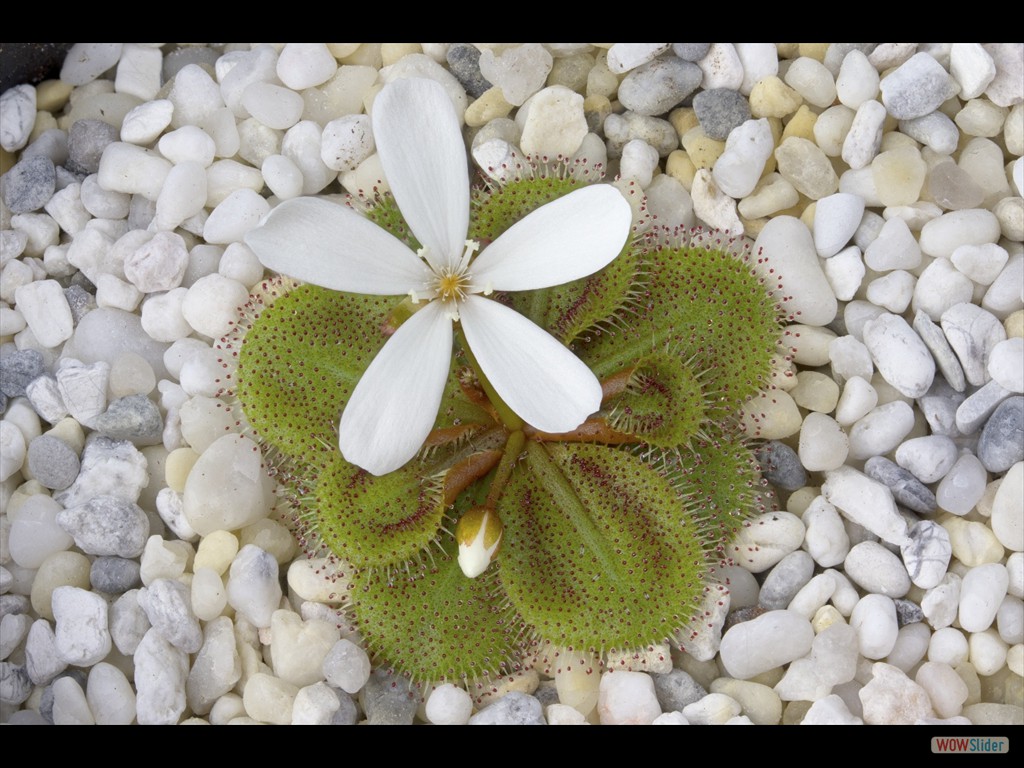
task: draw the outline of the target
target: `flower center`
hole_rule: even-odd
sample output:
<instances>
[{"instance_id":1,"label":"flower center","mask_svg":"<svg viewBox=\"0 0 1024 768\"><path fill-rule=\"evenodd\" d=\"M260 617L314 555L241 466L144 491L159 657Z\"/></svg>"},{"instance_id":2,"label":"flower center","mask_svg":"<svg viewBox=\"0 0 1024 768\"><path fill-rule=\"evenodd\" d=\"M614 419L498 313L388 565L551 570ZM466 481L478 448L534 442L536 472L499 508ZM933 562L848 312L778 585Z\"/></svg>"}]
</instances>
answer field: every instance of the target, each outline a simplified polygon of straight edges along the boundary
<instances>
[{"instance_id":1,"label":"flower center","mask_svg":"<svg viewBox=\"0 0 1024 768\"><path fill-rule=\"evenodd\" d=\"M456 270L445 270L439 277L437 290L438 294L438 298L445 302L454 301L460 301L464 299L468 291L470 280L469 275L461 273Z\"/></svg>"}]
</instances>

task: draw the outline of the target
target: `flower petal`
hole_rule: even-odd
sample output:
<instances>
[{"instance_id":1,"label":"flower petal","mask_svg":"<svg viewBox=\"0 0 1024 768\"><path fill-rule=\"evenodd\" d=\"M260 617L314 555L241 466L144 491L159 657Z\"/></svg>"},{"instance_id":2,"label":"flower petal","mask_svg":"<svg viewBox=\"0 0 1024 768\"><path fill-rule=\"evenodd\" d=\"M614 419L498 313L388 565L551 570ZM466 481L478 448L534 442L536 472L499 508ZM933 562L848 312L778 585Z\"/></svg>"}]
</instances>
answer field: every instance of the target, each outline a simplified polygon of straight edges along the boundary
<instances>
[{"instance_id":1,"label":"flower petal","mask_svg":"<svg viewBox=\"0 0 1024 768\"><path fill-rule=\"evenodd\" d=\"M419 242L427 248L426 258L436 270L457 265L462 255L468 228L469 206L469 184L465 145L460 127L451 102L442 86L430 79L406 78L389 83L377 96L372 107L374 137L386 178L400 210Z\"/></svg>"},{"instance_id":2,"label":"flower petal","mask_svg":"<svg viewBox=\"0 0 1024 768\"><path fill-rule=\"evenodd\" d=\"M534 211L505 231L479 255L470 268L474 286L482 290L523 290L544 288L565 283L594 273L610 263L620 252L630 233L632 218L631 208L619 191L610 185L600 184L579 189Z\"/></svg>"},{"instance_id":3,"label":"flower petal","mask_svg":"<svg viewBox=\"0 0 1024 768\"><path fill-rule=\"evenodd\" d=\"M436 419L450 365L453 334L452 325L439 302L431 302L402 324L373 360L359 381L341 417L339 429L339 448L347 460L375 475L382 475L402 467L420 450Z\"/></svg>"},{"instance_id":4,"label":"flower petal","mask_svg":"<svg viewBox=\"0 0 1024 768\"><path fill-rule=\"evenodd\" d=\"M468 296L460 306L461 324L470 348L493 387L510 408L531 425L543 431L558 433L572 430L599 409L602 395L600 383L586 365L552 336L523 316L498 302L478 296Z\"/></svg>"},{"instance_id":5,"label":"flower petal","mask_svg":"<svg viewBox=\"0 0 1024 768\"><path fill-rule=\"evenodd\" d=\"M399 295L414 290L423 290L434 276L427 265L402 242L374 223L348 208L319 198L295 198L281 203L267 215L261 225L246 234L245 242L266 267L309 283L334 290L377 295Z\"/></svg>"}]
</instances>

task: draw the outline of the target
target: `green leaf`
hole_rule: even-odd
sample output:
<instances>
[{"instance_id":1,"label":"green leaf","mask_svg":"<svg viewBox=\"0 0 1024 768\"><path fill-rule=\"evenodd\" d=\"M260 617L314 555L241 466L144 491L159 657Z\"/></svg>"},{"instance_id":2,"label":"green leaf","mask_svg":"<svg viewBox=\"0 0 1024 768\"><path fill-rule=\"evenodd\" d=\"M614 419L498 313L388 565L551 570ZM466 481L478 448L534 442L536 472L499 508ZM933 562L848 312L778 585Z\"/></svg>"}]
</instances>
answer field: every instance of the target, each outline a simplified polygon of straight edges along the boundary
<instances>
[{"instance_id":1,"label":"green leaf","mask_svg":"<svg viewBox=\"0 0 1024 768\"><path fill-rule=\"evenodd\" d=\"M645 273L643 294L634 305L636 312L629 322L595 335L578 352L601 379L631 368L650 354L667 350L689 362L692 369L700 374L710 419L732 418L746 400L765 386L781 328L776 303L752 271L748 261L732 252L731 245L700 241L696 235L689 243L654 243L644 253Z\"/></svg>"},{"instance_id":2,"label":"green leaf","mask_svg":"<svg viewBox=\"0 0 1024 768\"><path fill-rule=\"evenodd\" d=\"M383 329L399 299L395 297L377 297L338 292L303 284L276 300L261 313L245 336L239 355L237 394L248 420L263 441L298 464L308 464L322 470L337 450L337 426L341 413L366 368L388 339ZM467 400L457 382L463 362L453 355L452 367L434 428L493 422L485 411Z\"/></svg>"},{"instance_id":3,"label":"green leaf","mask_svg":"<svg viewBox=\"0 0 1024 768\"><path fill-rule=\"evenodd\" d=\"M523 623L509 607L492 570L475 579L465 578L456 561L454 542L449 538L444 552L436 556L433 562L420 564L409 571L399 570L391 572L392 579L381 569L360 572L353 579L353 615L376 664L384 664L408 674L416 681L435 682L502 675L512 672L522 651Z\"/></svg>"},{"instance_id":4,"label":"green leaf","mask_svg":"<svg viewBox=\"0 0 1024 768\"><path fill-rule=\"evenodd\" d=\"M499 558L501 578L514 605L541 637L556 646L603 652L613 649L627 650L663 640L687 622L702 597L707 564L696 526L684 512L678 496L669 483L642 460L628 452L598 445L529 443L526 461L516 468L497 508L506 528Z\"/></svg>"}]
</instances>

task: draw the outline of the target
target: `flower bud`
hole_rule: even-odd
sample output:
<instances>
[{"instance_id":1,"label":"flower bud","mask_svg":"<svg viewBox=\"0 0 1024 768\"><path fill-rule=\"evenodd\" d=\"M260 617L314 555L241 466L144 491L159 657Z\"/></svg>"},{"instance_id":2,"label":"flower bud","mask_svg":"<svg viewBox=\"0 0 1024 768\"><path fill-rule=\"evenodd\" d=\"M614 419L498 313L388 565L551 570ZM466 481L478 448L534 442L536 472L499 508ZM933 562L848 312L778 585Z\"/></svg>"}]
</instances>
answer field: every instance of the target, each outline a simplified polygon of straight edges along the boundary
<instances>
[{"instance_id":1,"label":"flower bud","mask_svg":"<svg viewBox=\"0 0 1024 768\"><path fill-rule=\"evenodd\" d=\"M458 521L455 534L459 547L458 562L464 574L470 578L474 578L484 572L499 548L503 532L503 524L494 510L483 507L475 507L465 513Z\"/></svg>"}]
</instances>

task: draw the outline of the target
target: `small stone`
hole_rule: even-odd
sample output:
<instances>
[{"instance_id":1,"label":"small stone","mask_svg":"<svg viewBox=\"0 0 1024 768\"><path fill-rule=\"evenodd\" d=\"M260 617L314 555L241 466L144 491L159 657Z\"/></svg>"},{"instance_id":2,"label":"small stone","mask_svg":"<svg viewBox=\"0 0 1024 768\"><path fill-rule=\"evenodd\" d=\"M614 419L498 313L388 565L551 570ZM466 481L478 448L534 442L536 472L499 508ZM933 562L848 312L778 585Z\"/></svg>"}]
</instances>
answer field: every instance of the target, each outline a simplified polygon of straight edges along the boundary
<instances>
[{"instance_id":1,"label":"small stone","mask_svg":"<svg viewBox=\"0 0 1024 768\"><path fill-rule=\"evenodd\" d=\"M177 579L159 578L151 581L147 587L140 590L137 598L151 625L161 636L175 647L186 653L195 653L201 648L203 640L201 627L191 608L188 587Z\"/></svg>"},{"instance_id":2,"label":"small stone","mask_svg":"<svg viewBox=\"0 0 1024 768\"><path fill-rule=\"evenodd\" d=\"M780 610L788 607L794 596L810 579L814 570L814 561L808 553L801 550L797 550L784 557L768 574L761 588L759 596L759 606L768 610Z\"/></svg>"},{"instance_id":3,"label":"small stone","mask_svg":"<svg viewBox=\"0 0 1024 768\"><path fill-rule=\"evenodd\" d=\"M475 99L479 97L493 85L482 75L479 63L481 53L479 49L469 43L455 43L450 45L446 54L446 60L452 73L459 81L471 97Z\"/></svg>"},{"instance_id":4,"label":"small stone","mask_svg":"<svg viewBox=\"0 0 1024 768\"><path fill-rule=\"evenodd\" d=\"M188 654L173 646L155 629L148 629L134 653L135 671L137 721L139 725L172 725L177 723L186 706L185 690L189 667Z\"/></svg>"},{"instance_id":5,"label":"small stone","mask_svg":"<svg viewBox=\"0 0 1024 768\"><path fill-rule=\"evenodd\" d=\"M850 467L844 466L826 473L826 481L821 488L823 496L853 522L857 523L889 543L901 545L906 539L907 524L898 511L891 493L887 487Z\"/></svg>"},{"instance_id":6,"label":"small stone","mask_svg":"<svg viewBox=\"0 0 1024 768\"><path fill-rule=\"evenodd\" d=\"M956 86L944 68L929 54L921 52L916 54L880 81L882 100L889 114L897 119L910 119L923 116L933 111L945 101L956 93Z\"/></svg>"},{"instance_id":7,"label":"small stone","mask_svg":"<svg viewBox=\"0 0 1024 768\"><path fill-rule=\"evenodd\" d=\"M74 323L69 304L60 284L54 280L38 280L16 288L14 292L15 302L24 319L41 346L48 348L55 347L72 336Z\"/></svg>"},{"instance_id":8,"label":"small stone","mask_svg":"<svg viewBox=\"0 0 1024 768\"><path fill-rule=\"evenodd\" d=\"M75 678L69 675L54 680L51 690L53 697L51 714L54 725L95 725L95 720L81 686Z\"/></svg>"},{"instance_id":9,"label":"small stone","mask_svg":"<svg viewBox=\"0 0 1024 768\"><path fill-rule=\"evenodd\" d=\"M764 477L774 485L785 490L793 491L804 486L807 481L807 476L796 453L793 449L783 443L776 441L768 441L757 453Z\"/></svg>"},{"instance_id":10,"label":"small stone","mask_svg":"<svg viewBox=\"0 0 1024 768\"><path fill-rule=\"evenodd\" d=\"M493 703L468 719L468 725L545 725L542 706L539 700L533 696L520 692L513 691L502 696Z\"/></svg>"},{"instance_id":11,"label":"small stone","mask_svg":"<svg viewBox=\"0 0 1024 768\"><path fill-rule=\"evenodd\" d=\"M218 699L232 689L241 677L242 671L241 662L236 648L232 622L228 617L218 617L208 622L204 628L202 645L188 674L186 685L187 702L195 714L207 714Z\"/></svg>"},{"instance_id":12,"label":"small stone","mask_svg":"<svg viewBox=\"0 0 1024 768\"><path fill-rule=\"evenodd\" d=\"M58 391L71 416L84 425L92 425L93 419L103 413L107 406L106 392L110 366L105 362L86 364L72 358L64 357L56 373Z\"/></svg>"},{"instance_id":13,"label":"small stone","mask_svg":"<svg viewBox=\"0 0 1024 768\"><path fill-rule=\"evenodd\" d=\"M984 94L995 104L1002 107L1009 107L1023 102L1024 98L1024 87L1020 84L1024 76L1024 66L1021 62L1022 46L1017 43L989 43L982 46L991 57L996 67L996 74L986 89Z\"/></svg>"},{"instance_id":14,"label":"small stone","mask_svg":"<svg viewBox=\"0 0 1024 768\"><path fill-rule=\"evenodd\" d=\"M901 316L884 313L864 325L863 339L882 377L907 397L916 398L926 393L931 385L935 371L935 362L921 339Z\"/></svg>"},{"instance_id":15,"label":"small stone","mask_svg":"<svg viewBox=\"0 0 1024 768\"><path fill-rule=\"evenodd\" d=\"M883 456L875 455L864 464L864 472L870 477L886 485L892 493L897 502L910 509L921 514L932 514L936 508L936 500L933 492L911 473Z\"/></svg>"},{"instance_id":16,"label":"small stone","mask_svg":"<svg viewBox=\"0 0 1024 768\"><path fill-rule=\"evenodd\" d=\"M119 140L119 133L116 127L102 120L92 119L80 119L72 123L68 136L68 156L67 168L74 173L84 175L95 173L98 171L101 158L106 147Z\"/></svg>"},{"instance_id":17,"label":"small stone","mask_svg":"<svg viewBox=\"0 0 1024 768\"><path fill-rule=\"evenodd\" d=\"M652 60L669 48L669 43L616 43L608 50L608 67L613 72L619 74L629 71Z\"/></svg>"},{"instance_id":18,"label":"small stone","mask_svg":"<svg viewBox=\"0 0 1024 768\"><path fill-rule=\"evenodd\" d=\"M849 432L850 456L861 460L885 454L894 449L912 429L914 425L914 415L912 407L900 399L876 407L853 425Z\"/></svg>"},{"instance_id":19,"label":"small stone","mask_svg":"<svg viewBox=\"0 0 1024 768\"><path fill-rule=\"evenodd\" d=\"M911 585L906 569L899 559L885 547L873 541L863 541L852 547L844 562L844 571L849 578L866 591L895 598L904 596L909 590Z\"/></svg>"},{"instance_id":20,"label":"small stone","mask_svg":"<svg viewBox=\"0 0 1024 768\"><path fill-rule=\"evenodd\" d=\"M950 211L930 221L923 226L920 233L920 247L923 252L931 256L949 258L962 245L979 245L996 242L1001 234L998 220L992 212L981 208Z\"/></svg>"},{"instance_id":21,"label":"small stone","mask_svg":"<svg viewBox=\"0 0 1024 768\"><path fill-rule=\"evenodd\" d=\"M854 170L866 169L876 156L881 144L884 121L886 117L885 109L877 100L869 99L858 106L842 143L841 158Z\"/></svg>"},{"instance_id":22,"label":"small stone","mask_svg":"<svg viewBox=\"0 0 1024 768\"><path fill-rule=\"evenodd\" d=\"M993 346L989 355L987 370L992 379L1004 388L1011 392L1020 393L1024 392L1024 338L1017 337L1003 340Z\"/></svg>"},{"instance_id":23,"label":"small stone","mask_svg":"<svg viewBox=\"0 0 1024 768\"><path fill-rule=\"evenodd\" d=\"M994 534L1002 545L1016 553L1024 551L1024 526L1020 513L1020 501L1024 484L1024 464L1018 462L1008 470L999 486L992 504L991 523ZM1010 590L1013 595L1015 590L1011 584ZM1010 569L1009 560L1006 567Z\"/></svg>"},{"instance_id":24,"label":"small stone","mask_svg":"<svg viewBox=\"0 0 1024 768\"><path fill-rule=\"evenodd\" d=\"M14 214L21 214L39 210L52 198L56 187L56 176L54 164L50 158L44 155L33 155L22 159L4 174L4 184L2 190L2 199L5 206Z\"/></svg>"},{"instance_id":25,"label":"small stone","mask_svg":"<svg viewBox=\"0 0 1024 768\"><path fill-rule=\"evenodd\" d=\"M720 650L722 662L732 677L744 680L802 657L810 651L814 633L807 619L792 611L768 611L756 618L732 626L723 636Z\"/></svg>"},{"instance_id":26,"label":"small stone","mask_svg":"<svg viewBox=\"0 0 1024 768\"><path fill-rule=\"evenodd\" d=\"M711 88L700 91L693 99L693 107L704 133L712 139L725 140L733 130L751 118L750 107L746 99L738 91L726 88Z\"/></svg>"},{"instance_id":27,"label":"small stone","mask_svg":"<svg viewBox=\"0 0 1024 768\"><path fill-rule=\"evenodd\" d=\"M135 558L142 554L149 532L149 520L145 513L135 504L125 499L113 496L95 496L84 504L65 508L57 516L57 521L75 540L76 545L89 555Z\"/></svg>"},{"instance_id":28,"label":"small stone","mask_svg":"<svg viewBox=\"0 0 1024 768\"><path fill-rule=\"evenodd\" d=\"M777 563L784 557L798 548L804 536L805 528L799 518L789 512L775 512L763 514L751 520L740 530L735 539L727 548L728 553L736 563L753 573L761 573Z\"/></svg>"},{"instance_id":29,"label":"small stone","mask_svg":"<svg viewBox=\"0 0 1024 768\"><path fill-rule=\"evenodd\" d=\"M111 650L111 636L107 626L108 616L107 603L97 594L73 586L63 586L53 590L52 603L55 625L56 649L61 658L70 665L88 667L104 659Z\"/></svg>"},{"instance_id":30,"label":"small stone","mask_svg":"<svg viewBox=\"0 0 1024 768\"><path fill-rule=\"evenodd\" d=\"M334 644L323 659L322 666L322 672L329 683L351 694L358 693L366 684L370 676L371 669L369 659L365 651L357 645L346 639L341 639Z\"/></svg>"},{"instance_id":31,"label":"small stone","mask_svg":"<svg viewBox=\"0 0 1024 768\"><path fill-rule=\"evenodd\" d=\"M259 451L253 441L239 435L226 435L217 440L203 453L190 472L184 490L184 511L190 526L202 536L217 530L235 530L265 518L271 509L273 484L262 464Z\"/></svg>"},{"instance_id":32,"label":"small stone","mask_svg":"<svg viewBox=\"0 0 1024 768\"><path fill-rule=\"evenodd\" d=\"M149 482L147 471L148 462L144 456L128 441L117 441L97 435L90 435L81 458L81 471L73 484L67 489L55 494L55 500L67 507L84 504L93 497L105 495L116 496L133 502L137 501L142 490Z\"/></svg>"},{"instance_id":33,"label":"small stone","mask_svg":"<svg viewBox=\"0 0 1024 768\"><path fill-rule=\"evenodd\" d=\"M615 671L604 673L601 677L598 704L598 711L601 723L606 725L619 724L649 724L662 713L651 676L641 672Z\"/></svg>"},{"instance_id":34,"label":"small stone","mask_svg":"<svg viewBox=\"0 0 1024 768\"><path fill-rule=\"evenodd\" d=\"M754 250L763 254L763 270L774 269L776 276L771 282L773 295L780 299L784 296L791 297L787 304L787 311L793 312L801 322L809 325L822 326L831 322L835 317L838 306L834 294L822 270L810 231L800 220L786 215L772 218L761 231L755 243ZM775 288L780 278L781 274L782 288Z\"/></svg>"},{"instance_id":35,"label":"small stone","mask_svg":"<svg viewBox=\"0 0 1024 768\"><path fill-rule=\"evenodd\" d=\"M698 63L704 74L701 86L705 89L715 89L720 88L737 89L743 84L744 76L743 64L734 45L729 43L712 43L707 53Z\"/></svg>"},{"instance_id":36,"label":"small stone","mask_svg":"<svg viewBox=\"0 0 1024 768\"><path fill-rule=\"evenodd\" d=\"M28 84L20 84L6 90L0 97L0 145L6 152L16 152L27 145L36 119L37 94L36 88Z\"/></svg>"},{"instance_id":37,"label":"small stone","mask_svg":"<svg viewBox=\"0 0 1024 768\"><path fill-rule=\"evenodd\" d=\"M779 173L800 192L815 201L838 191L839 180L828 158L821 149L812 142L800 137L790 136L781 143L775 151Z\"/></svg>"},{"instance_id":38,"label":"small stone","mask_svg":"<svg viewBox=\"0 0 1024 768\"><path fill-rule=\"evenodd\" d=\"M845 559L850 547L850 540L842 521L834 506L822 496L817 496L805 512L802 519L807 531L803 546L820 566L828 568L839 564Z\"/></svg>"},{"instance_id":39,"label":"small stone","mask_svg":"<svg viewBox=\"0 0 1024 768\"><path fill-rule=\"evenodd\" d=\"M130 725L136 718L136 696L124 672L112 664L102 662L90 668L86 693L88 705L98 725Z\"/></svg>"},{"instance_id":40,"label":"small stone","mask_svg":"<svg viewBox=\"0 0 1024 768\"><path fill-rule=\"evenodd\" d=\"M520 106L532 95L542 88L554 62L551 55L541 44L531 43L508 48L499 55L487 48L481 54L479 60L480 71L485 79L501 89L504 97L511 105ZM609 66L615 60L610 55Z\"/></svg>"},{"instance_id":41,"label":"small stone","mask_svg":"<svg viewBox=\"0 0 1024 768\"><path fill-rule=\"evenodd\" d=\"M828 351L828 359L832 366L832 371L835 379L844 381L857 377L864 381L870 380L874 373L874 366L870 353L865 345L851 334L833 339L829 344Z\"/></svg>"},{"instance_id":42,"label":"small stone","mask_svg":"<svg viewBox=\"0 0 1024 768\"><path fill-rule=\"evenodd\" d=\"M19 397L25 395L27 385L44 372L44 360L42 354L36 349L25 349L3 354L2 359L3 364L0 368L0 391L9 397Z\"/></svg>"},{"instance_id":43,"label":"small stone","mask_svg":"<svg viewBox=\"0 0 1024 768\"><path fill-rule=\"evenodd\" d=\"M338 631L334 624L315 619L305 621L297 614L289 610L277 610L272 614L270 630L273 641L271 647L271 660L276 676L297 686L310 685L323 679L322 666L326 656L338 639Z\"/></svg>"},{"instance_id":44,"label":"small stone","mask_svg":"<svg viewBox=\"0 0 1024 768\"><path fill-rule=\"evenodd\" d=\"M948 341L960 360L967 381L976 386L984 385L989 379L988 365L991 354L996 345L1005 340L1006 332L999 320L991 313L971 303L958 303L945 310L941 316L941 325Z\"/></svg>"},{"instance_id":45,"label":"small stone","mask_svg":"<svg viewBox=\"0 0 1024 768\"><path fill-rule=\"evenodd\" d=\"M141 586L140 571L140 566L137 561L113 556L105 556L94 559L90 571L90 583L95 590L112 595L118 595Z\"/></svg>"},{"instance_id":46,"label":"small stone","mask_svg":"<svg viewBox=\"0 0 1024 768\"><path fill-rule=\"evenodd\" d=\"M73 541L57 522L57 517L62 511L59 504L44 493L39 493L31 496L22 502L15 517L10 522L8 541L8 555L14 563L24 568L37 569L52 555L69 549ZM0 423L17 430L8 420Z\"/></svg>"},{"instance_id":47,"label":"small stone","mask_svg":"<svg viewBox=\"0 0 1024 768\"><path fill-rule=\"evenodd\" d=\"M692 93L700 85L703 74L696 64L669 55L654 60L629 72L620 84L618 90L619 99L626 108L643 115L660 115L668 112Z\"/></svg>"},{"instance_id":48,"label":"small stone","mask_svg":"<svg viewBox=\"0 0 1024 768\"><path fill-rule=\"evenodd\" d=\"M56 639L53 629L47 620L41 618L34 621L28 633L25 643L25 665L28 676L32 683L36 685L46 685L67 668L67 662L63 660L57 650Z\"/></svg>"},{"instance_id":49,"label":"small stone","mask_svg":"<svg viewBox=\"0 0 1024 768\"><path fill-rule=\"evenodd\" d=\"M985 563L971 568L963 578L960 591L959 616L960 626L967 632L983 632L991 626L1001 603L1007 592L1008 582L1008 574L1005 566L1000 563Z\"/></svg>"},{"instance_id":50,"label":"small stone","mask_svg":"<svg viewBox=\"0 0 1024 768\"><path fill-rule=\"evenodd\" d=\"M890 597L878 594L868 594L857 602L850 617L850 625L857 634L859 650L861 655L869 659L879 659L888 656L895 645L899 630L895 605Z\"/></svg>"},{"instance_id":51,"label":"small stone","mask_svg":"<svg viewBox=\"0 0 1024 768\"><path fill-rule=\"evenodd\" d=\"M985 424L978 442L977 455L981 462L988 471L995 473L1004 472L1017 463L1024 460L1024 397L1016 396L1007 399L998 405Z\"/></svg>"},{"instance_id":52,"label":"small stone","mask_svg":"<svg viewBox=\"0 0 1024 768\"><path fill-rule=\"evenodd\" d=\"M809 471L826 471L838 468L844 464L849 453L850 444L848 436L834 419L822 413L809 413L804 420L800 433L799 454L801 464Z\"/></svg>"},{"instance_id":53,"label":"small stone","mask_svg":"<svg viewBox=\"0 0 1024 768\"><path fill-rule=\"evenodd\" d=\"M815 210L814 225L814 244L819 257L829 258L838 253L847 245L860 224L864 210L864 200L857 196L844 193L837 193L818 200Z\"/></svg>"},{"instance_id":54,"label":"small stone","mask_svg":"<svg viewBox=\"0 0 1024 768\"><path fill-rule=\"evenodd\" d=\"M864 102L877 96L880 78L878 72L864 53L858 50L852 50L843 58L840 69L835 81L835 87L838 99L843 104L852 109L856 109Z\"/></svg>"},{"instance_id":55,"label":"small stone","mask_svg":"<svg viewBox=\"0 0 1024 768\"><path fill-rule=\"evenodd\" d=\"M464 725L468 723L472 714L473 708L472 698L468 692L450 683L446 683L438 686L432 690L427 699L425 713L428 720L435 725Z\"/></svg>"},{"instance_id":56,"label":"small stone","mask_svg":"<svg viewBox=\"0 0 1024 768\"><path fill-rule=\"evenodd\" d=\"M563 86L553 86L543 89L531 96L527 105L520 144L523 151L530 155L571 157L580 147L588 131L584 111L583 97Z\"/></svg>"},{"instance_id":57,"label":"small stone","mask_svg":"<svg viewBox=\"0 0 1024 768\"><path fill-rule=\"evenodd\" d=\"M243 614L257 627L269 627L273 613L277 608L282 595L281 587L278 581L278 565L276 559L263 550L253 545L247 545L240 550L232 563L227 584L228 603L237 611Z\"/></svg>"}]
</instances>

